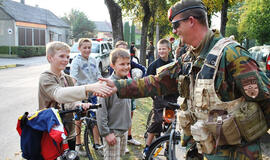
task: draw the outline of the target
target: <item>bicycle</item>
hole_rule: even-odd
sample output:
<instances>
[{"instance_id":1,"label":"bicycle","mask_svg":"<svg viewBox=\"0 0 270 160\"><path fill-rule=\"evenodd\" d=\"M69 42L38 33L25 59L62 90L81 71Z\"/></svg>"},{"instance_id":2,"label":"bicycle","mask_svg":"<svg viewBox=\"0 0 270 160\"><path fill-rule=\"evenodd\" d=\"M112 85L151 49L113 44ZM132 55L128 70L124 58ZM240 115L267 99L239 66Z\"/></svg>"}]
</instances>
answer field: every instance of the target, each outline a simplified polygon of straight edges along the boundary
<instances>
[{"instance_id":1,"label":"bicycle","mask_svg":"<svg viewBox=\"0 0 270 160\"><path fill-rule=\"evenodd\" d=\"M170 140L171 141L175 142L174 145L178 144L177 138L180 142L180 133L176 132L178 133L174 134L175 133L176 123L176 117L177 109L181 108L180 107L178 104L174 103L168 102L168 106L164 108L163 118L165 122L170 124L164 134L164 135L156 139L149 147L149 149L148 154L147 154L145 159L147 160L160 159L167 159L173 156L175 152L175 147L172 147L174 149L173 151L174 153L170 153L169 151L172 150L170 146L172 146L172 144L170 144ZM167 117L166 115L166 110L168 113ZM173 118L175 119L173 120L175 121L171 122Z\"/></svg>"},{"instance_id":2,"label":"bicycle","mask_svg":"<svg viewBox=\"0 0 270 160\"><path fill-rule=\"evenodd\" d=\"M171 107L175 109L174 121L172 123L166 134L158 138L150 145L148 153L145 159L148 160L162 159L173 160L177 160L176 153L176 146L180 144L181 139L181 135L179 130L176 130L177 118L177 111L181 108L179 107L181 106L176 103L172 103L168 102L168 107ZM197 149L195 143L193 143L186 152L185 158L188 160L203 160L203 155L199 154ZM179 146L179 149L187 150L184 148L180 148Z\"/></svg>"},{"instance_id":3,"label":"bicycle","mask_svg":"<svg viewBox=\"0 0 270 160\"><path fill-rule=\"evenodd\" d=\"M93 113L96 110L93 110L101 107L101 104L91 104L90 108L87 110L86 115L82 107L77 107L76 109L72 110L64 110L59 112L60 116L64 114L69 113L75 112L75 120L82 120L82 121L84 128L84 142L85 148L87 155L88 159L91 160L98 159L102 159L102 155L103 156L100 150L94 148L94 141L92 129L96 124L96 119ZM65 123L69 123L67 122L62 122ZM102 138L101 141L102 143Z\"/></svg>"},{"instance_id":4,"label":"bicycle","mask_svg":"<svg viewBox=\"0 0 270 160\"><path fill-rule=\"evenodd\" d=\"M163 113L163 118L162 129L161 133L166 134L170 131L170 127L172 123L172 119L174 118L175 112L175 108L170 106L167 107L163 108L162 107ZM150 109L152 110L149 112L146 124L146 132L144 134L144 138L146 142L148 136L148 132L147 132L150 125L151 121L152 118L154 113L154 109ZM156 138L160 137L160 134L159 134L154 137ZM168 103L170 103L169 101Z\"/></svg>"}]
</instances>

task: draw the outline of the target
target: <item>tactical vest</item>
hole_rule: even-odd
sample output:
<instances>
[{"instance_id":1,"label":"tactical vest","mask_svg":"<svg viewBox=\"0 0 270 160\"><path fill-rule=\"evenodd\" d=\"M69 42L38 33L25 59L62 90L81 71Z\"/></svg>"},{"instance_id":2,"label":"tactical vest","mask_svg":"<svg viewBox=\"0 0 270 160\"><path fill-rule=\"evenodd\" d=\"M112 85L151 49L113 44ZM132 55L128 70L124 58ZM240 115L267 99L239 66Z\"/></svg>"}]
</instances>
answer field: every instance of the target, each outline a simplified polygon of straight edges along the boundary
<instances>
[{"instance_id":1,"label":"tactical vest","mask_svg":"<svg viewBox=\"0 0 270 160\"><path fill-rule=\"evenodd\" d=\"M253 102L246 102L244 98L241 97L232 101L224 102L220 100L215 90L215 79L223 52L224 47L228 45L236 42L229 38L223 38L217 42L208 54L203 65L194 79L192 61L184 63L182 69L184 69L182 74L187 76L179 76L180 88L180 94L185 97L186 97L184 105L188 106L182 106L183 111L180 111L180 123L186 134L191 134L194 140L198 142L197 146L200 152L209 154L213 152L214 148L220 145L234 145L241 144L241 140L243 139L249 142L255 140L267 131L267 126L262 112L258 104ZM183 88L188 86L185 84L189 84L189 93L184 92Z\"/></svg>"}]
</instances>

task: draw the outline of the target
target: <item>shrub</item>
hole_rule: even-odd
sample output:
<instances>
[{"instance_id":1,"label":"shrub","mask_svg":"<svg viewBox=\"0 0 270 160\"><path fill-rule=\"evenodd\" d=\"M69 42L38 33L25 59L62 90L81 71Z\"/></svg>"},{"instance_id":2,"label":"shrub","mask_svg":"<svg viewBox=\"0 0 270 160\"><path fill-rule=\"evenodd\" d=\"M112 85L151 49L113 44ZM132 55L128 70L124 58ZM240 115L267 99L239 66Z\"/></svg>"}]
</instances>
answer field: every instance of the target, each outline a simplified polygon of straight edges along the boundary
<instances>
[{"instance_id":1,"label":"shrub","mask_svg":"<svg viewBox=\"0 0 270 160\"><path fill-rule=\"evenodd\" d=\"M12 46L11 49L11 54L13 55L17 55L22 58L37 56L41 56L46 54L46 50L45 46L39 46L35 47L29 46ZM0 54L9 54L9 46L0 46Z\"/></svg>"}]
</instances>

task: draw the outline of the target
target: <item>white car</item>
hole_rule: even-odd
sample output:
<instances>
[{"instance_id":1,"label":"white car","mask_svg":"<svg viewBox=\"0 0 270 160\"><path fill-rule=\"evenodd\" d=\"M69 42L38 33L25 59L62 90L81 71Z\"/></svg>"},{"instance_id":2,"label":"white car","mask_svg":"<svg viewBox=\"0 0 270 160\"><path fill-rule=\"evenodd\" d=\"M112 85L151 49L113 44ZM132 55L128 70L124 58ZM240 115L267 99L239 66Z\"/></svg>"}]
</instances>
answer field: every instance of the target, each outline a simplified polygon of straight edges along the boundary
<instances>
[{"instance_id":1,"label":"white car","mask_svg":"<svg viewBox=\"0 0 270 160\"><path fill-rule=\"evenodd\" d=\"M98 64L99 64L99 68L101 73L107 72L109 67L110 63L109 57L111 49L112 49L112 45L108 42L100 41L92 41L92 46L90 56L95 58ZM70 66L73 59L76 56L80 53L78 49L78 43L75 43L71 48L70 59L68 64L65 70L63 71L67 74L71 73L70 72Z\"/></svg>"}]
</instances>

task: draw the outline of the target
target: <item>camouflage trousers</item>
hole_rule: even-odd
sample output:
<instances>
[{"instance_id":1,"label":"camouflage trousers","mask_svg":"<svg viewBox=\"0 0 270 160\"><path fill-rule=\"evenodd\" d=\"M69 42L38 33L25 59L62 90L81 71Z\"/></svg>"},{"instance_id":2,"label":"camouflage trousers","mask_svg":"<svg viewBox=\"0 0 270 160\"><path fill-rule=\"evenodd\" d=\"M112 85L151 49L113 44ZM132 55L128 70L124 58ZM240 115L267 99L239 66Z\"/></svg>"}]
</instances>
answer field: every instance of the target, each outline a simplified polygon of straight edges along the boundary
<instances>
[{"instance_id":1,"label":"camouflage trousers","mask_svg":"<svg viewBox=\"0 0 270 160\"><path fill-rule=\"evenodd\" d=\"M219 146L214 154L204 154L203 157L204 157L203 160L262 160L262 152L260 146L260 142L261 141L257 140L251 143L244 144L232 146L226 145L228 146ZM195 143L191 136L185 136L185 135L181 137L181 141L183 146L186 146L187 150Z\"/></svg>"},{"instance_id":2,"label":"camouflage trousers","mask_svg":"<svg viewBox=\"0 0 270 160\"><path fill-rule=\"evenodd\" d=\"M218 147L217 152L214 154L204 154L204 160L262 160L262 156L259 139L254 142L243 145L237 146L224 146Z\"/></svg>"}]
</instances>

